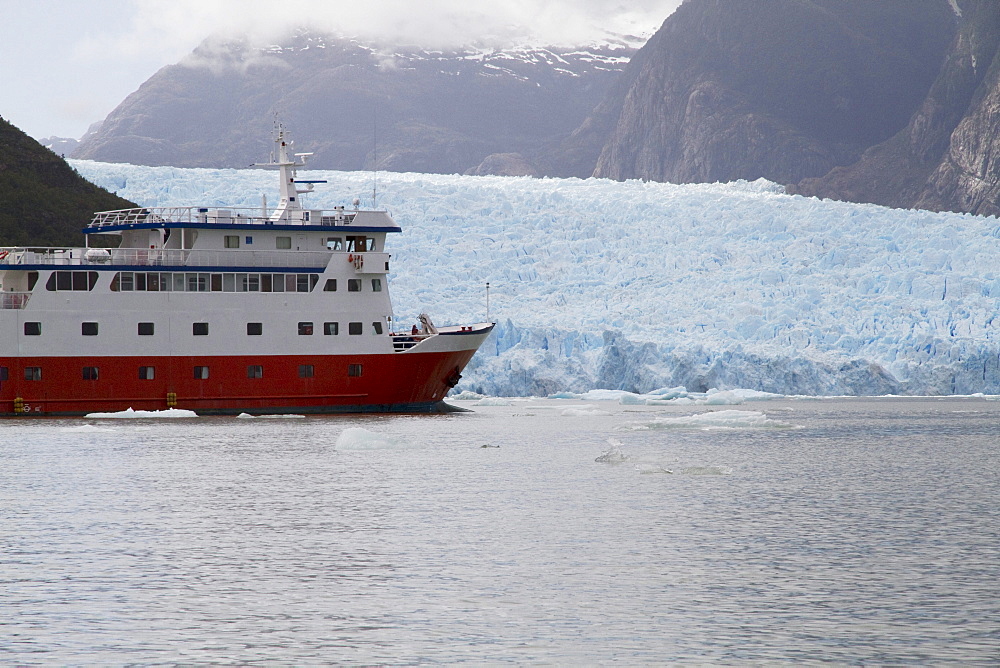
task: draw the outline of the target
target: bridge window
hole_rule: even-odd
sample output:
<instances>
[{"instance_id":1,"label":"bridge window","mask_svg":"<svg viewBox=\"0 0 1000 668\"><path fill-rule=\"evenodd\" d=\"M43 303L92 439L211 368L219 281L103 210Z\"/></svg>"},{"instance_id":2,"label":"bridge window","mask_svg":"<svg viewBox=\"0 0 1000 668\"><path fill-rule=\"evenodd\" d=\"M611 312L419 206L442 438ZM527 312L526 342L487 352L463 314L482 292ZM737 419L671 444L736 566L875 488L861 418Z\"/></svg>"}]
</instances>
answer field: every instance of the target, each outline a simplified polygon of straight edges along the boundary
<instances>
[{"instance_id":1,"label":"bridge window","mask_svg":"<svg viewBox=\"0 0 1000 668\"><path fill-rule=\"evenodd\" d=\"M51 291L91 291L96 284L98 276L98 272L70 271L53 271L46 283L46 290Z\"/></svg>"},{"instance_id":2,"label":"bridge window","mask_svg":"<svg viewBox=\"0 0 1000 668\"><path fill-rule=\"evenodd\" d=\"M334 251L343 251L343 239L339 237L332 237L326 239L326 246L329 250Z\"/></svg>"},{"instance_id":3,"label":"bridge window","mask_svg":"<svg viewBox=\"0 0 1000 668\"><path fill-rule=\"evenodd\" d=\"M337 279L331 278L327 279L324 287L324 291L332 292L337 290Z\"/></svg>"},{"instance_id":4,"label":"bridge window","mask_svg":"<svg viewBox=\"0 0 1000 668\"><path fill-rule=\"evenodd\" d=\"M383 329L382 322L377 321L372 323L373 330L374 334L379 335L383 334Z\"/></svg>"},{"instance_id":5,"label":"bridge window","mask_svg":"<svg viewBox=\"0 0 1000 668\"><path fill-rule=\"evenodd\" d=\"M372 287L373 292L382 292L382 284L381 279L377 278L371 279Z\"/></svg>"}]
</instances>

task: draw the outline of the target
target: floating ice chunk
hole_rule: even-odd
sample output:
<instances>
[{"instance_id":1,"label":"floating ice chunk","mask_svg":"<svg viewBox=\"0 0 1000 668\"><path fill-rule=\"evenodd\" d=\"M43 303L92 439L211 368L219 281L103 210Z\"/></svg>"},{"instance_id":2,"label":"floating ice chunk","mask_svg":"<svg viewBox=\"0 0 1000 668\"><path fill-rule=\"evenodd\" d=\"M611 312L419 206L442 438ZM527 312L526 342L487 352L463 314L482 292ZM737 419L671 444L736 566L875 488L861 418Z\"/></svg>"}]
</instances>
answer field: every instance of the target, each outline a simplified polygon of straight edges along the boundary
<instances>
[{"instance_id":1,"label":"floating ice chunk","mask_svg":"<svg viewBox=\"0 0 1000 668\"><path fill-rule=\"evenodd\" d=\"M484 397L476 402L474 405L479 406L512 406L511 400L501 397Z\"/></svg>"},{"instance_id":2,"label":"floating ice chunk","mask_svg":"<svg viewBox=\"0 0 1000 668\"><path fill-rule=\"evenodd\" d=\"M130 408L123 411L115 412L96 412L85 415L85 418L92 419L123 418L127 419L132 418L193 418L198 416L194 411L182 409L169 409L149 411L145 410L136 411Z\"/></svg>"},{"instance_id":3,"label":"floating ice chunk","mask_svg":"<svg viewBox=\"0 0 1000 668\"><path fill-rule=\"evenodd\" d=\"M608 442L611 447L595 459L595 462L602 463L619 464L630 460L629 456L623 453L621 449L621 443L615 439L609 437Z\"/></svg>"},{"instance_id":4,"label":"floating ice chunk","mask_svg":"<svg viewBox=\"0 0 1000 668\"><path fill-rule=\"evenodd\" d=\"M672 474L673 471L656 464L636 464L635 467L640 474Z\"/></svg>"},{"instance_id":5,"label":"floating ice chunk","mask_svg":"<svg viewBox=\"0 0 1000 668\"><path fill-rule=\"evenodd\" d=\"M116 430L104 428L93 425L86 424L72 427L66 427L59 430L66 433L112 433Z\"/></svg>"},{"instance_id":6,"label":"floating ice chunk","mask_svg":"<svg viewBox=\"0 0 1000 668\"><path fill-rule=\"evenodd\" d=\"M712 466L696 466L684 468L678 472L685 475L702 476L725 475L731 475L732 469L728 467Z\"/></svg>"},{"instance_id":7,"label":"floating ice chunk","mask_svg":"<svg viewBox=\"0 0 1000 668\"><path fill-rule=\"evenodd\" d=\"M582 396L579 394L567 391L557 392L557 393L550 394L546 397L549 399L578 399Z\"/></svg>"},{"instance_id":8,"label":"floating ice chunk","mask_svg":"<svg viewBox=\"0 0 1000 668\"><path fill-rule=\"evenodd\" d=\"M560 415L565 416L607 416L612 414L608 412L589 405L585 405L583 406L574 406L565 408L560 411Z\"/></svg>"},{"instance_id":9,"label":"floating ice chunk","mask_svg":"<svg viewBox=\"0 0 1000 668\"><path fill-rule=\"evenodd\" d=\"M376 433L360 427L348 427L338 436L335 446L335 450L385 450L410 449L417 446L386 434Z\"/></svg>"},{"instance_id":10,"label":"floating ice chunk","mask_svg":"<svg viewBox=\"0 0 1000 668\"><path fill-rule=\"evenodd\" d=\"M720 391L713 393L709 393L706 398L698 402L707 405L739 405L744 403L744 397L738 393L733 391Z\"/></svg>"},{"instance_id":11,"label":"floating ice chunk","mask_svg":"<svg viewBox=\"0 0 1000 668\"><path fill-rule=\"evenodd\" d=\"M477 401L485 398L485 395L474 392L472 391L466 390L446 398L450 400L461 401Z\"/></svg>"},{"instance_id":12,"label":"floating ice chunk","mask_svg":"<svg viewBox=\"0 0 1000 668\"><path fill-rule=\"evenodd\" d=\"M676 417L659 417L651 422L633 426L636 430L657 429L668 429L672 428L685 429L777 429L793 428L792 425L767 418L763 412L755 411L731 410L723 410Z\"/></svg>"}]
</instances>

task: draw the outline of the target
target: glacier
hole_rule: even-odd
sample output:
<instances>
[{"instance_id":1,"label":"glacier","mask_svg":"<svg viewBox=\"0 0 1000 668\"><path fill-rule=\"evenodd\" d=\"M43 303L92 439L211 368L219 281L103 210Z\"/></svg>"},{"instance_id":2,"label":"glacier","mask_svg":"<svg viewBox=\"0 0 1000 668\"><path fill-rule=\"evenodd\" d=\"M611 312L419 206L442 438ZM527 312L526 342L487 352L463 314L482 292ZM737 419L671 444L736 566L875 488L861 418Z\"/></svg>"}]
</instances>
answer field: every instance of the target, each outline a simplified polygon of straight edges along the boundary
<instances>
[{"instance_id":1,"label":"glacier","mask_svg":"<svg viewBox=\"0 0 1000 668\"><path fill-rule=\"evenodd\" d=\"M683 387L692 392L735 389L795 395L934 395L1000 393L1000 348L994 323L1000 291L1000 223L993 217L896 209L787 195L781 186L766 181L679 185L638 181L344 172L309 170L309 179L327 179L305 202L312 208L350 207L355 197L389 211L404 230L386 242L393 259L390 281L396 322L409 323L427 311L439 325L486 320L489 283L489 316L498 326L469 366L456 390L495 396L537 396L604 389L643 394L659 388ZM256 169L196 169L69 161L84 178L144 206L260 206L262 194L275 198L275 173Z\"/></svg>"}]
</instances>

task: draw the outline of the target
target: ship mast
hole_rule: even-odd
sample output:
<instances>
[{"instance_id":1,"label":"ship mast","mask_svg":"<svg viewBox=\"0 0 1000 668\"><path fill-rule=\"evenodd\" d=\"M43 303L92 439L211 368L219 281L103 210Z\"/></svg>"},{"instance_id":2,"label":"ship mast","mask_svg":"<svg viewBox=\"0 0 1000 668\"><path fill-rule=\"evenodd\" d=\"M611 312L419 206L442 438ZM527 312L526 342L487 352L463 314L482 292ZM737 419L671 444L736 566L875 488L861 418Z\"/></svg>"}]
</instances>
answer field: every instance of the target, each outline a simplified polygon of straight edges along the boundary
<instances>
[{"instance_id":1,"label":"ship mast","mask_svg":"<svg viewBox=\"0 0 1000 668\"><path fill-rule=\"evenodd\" d=\"M279 171L280 191L280 200L275 210L267 219L272 222L301 222L308 219L303 217L300 195L313 191L313 184L321 181L296 181L296 168L305 166L307 158L314 153L301 153L289 154L293 144L282 124L278 123L275 129L275 142L277 146L277 154L272 153L269 163L256 163L255 166L272 167L277 167ZM304 184L306 188L297 188L298 183Z\"/></svg>"}]
</instances>

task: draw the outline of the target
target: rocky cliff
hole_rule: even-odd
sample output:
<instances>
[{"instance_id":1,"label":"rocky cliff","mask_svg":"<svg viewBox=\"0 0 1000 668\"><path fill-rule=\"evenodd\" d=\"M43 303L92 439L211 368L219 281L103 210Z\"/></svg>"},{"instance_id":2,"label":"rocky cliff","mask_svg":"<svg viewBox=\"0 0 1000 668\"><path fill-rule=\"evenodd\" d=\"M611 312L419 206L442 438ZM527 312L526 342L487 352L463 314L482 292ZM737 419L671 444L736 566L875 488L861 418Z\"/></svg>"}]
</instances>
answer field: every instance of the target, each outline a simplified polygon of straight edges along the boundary
<instances>
[{"instance_id":1,"label":"rocky cliff","mask_svg":"<svg viewBox=\"0 0 1000 668\"><path fill-rule=\"evenodd\" d=\"M820 178L805 180L794 187L794 192L852 201L871 202L897 207L910 207L971 212L986 215L1000 215L1000 112L1000 6L993 0L960 0L956 4L958 29L953 38L942 66L930 90L905 127L891 138L870 148L853 164L835 169Z\"/></svg>"},{"instance_id":2,"label":"rocky cliff","mask_svg":"<svg viewBox=\"0 0 1000 668\"><path fill-rule=\"evenodd\" d=\"M378 169L439 173L472 172L534 173L533 161L544 155L544 147L568 135L599 102L635 50L628 46L607 46L584 49L529 49L435 52L412 48L387 48L303 31L281 45L262 47L239 41L208 40L182 62L162 69L119 105L95 134L84 140L72 157L153 165L242 167L267 157L271 124L277 116L314 153L312 167L349 170Z\"/></svg>"},{"instance_id":3,"label":"rocky cliff","mask_svg":"<svg viewBox=\"0 0 1000 668\"><path fill-rule=\"evenodd\" d=\"M955 29L955 17L946 0L742 0L687 0L634 57L618 86L560 149L565 156L597 155L594 175L618 179L637 178L677 182L721 181L765 177L785 184L823 175L836 166L853 163L867 147L889 139L905 125L932 85Z\"/></svg>"}]
</instances>

